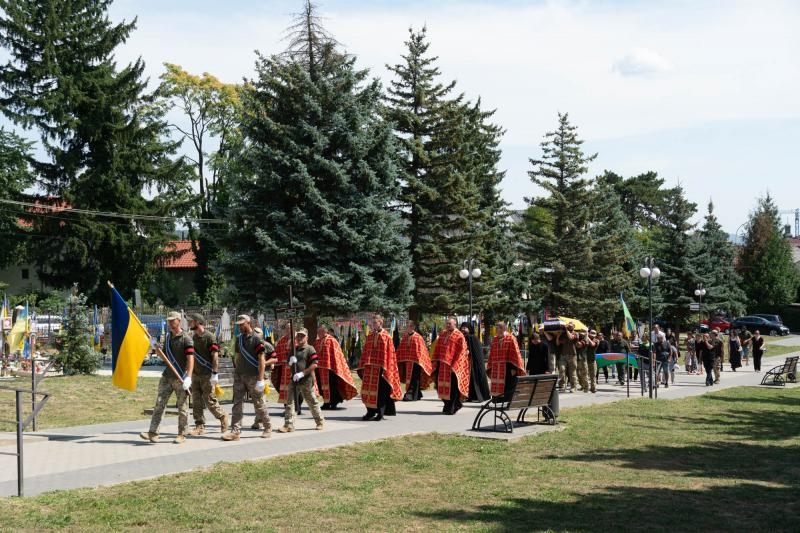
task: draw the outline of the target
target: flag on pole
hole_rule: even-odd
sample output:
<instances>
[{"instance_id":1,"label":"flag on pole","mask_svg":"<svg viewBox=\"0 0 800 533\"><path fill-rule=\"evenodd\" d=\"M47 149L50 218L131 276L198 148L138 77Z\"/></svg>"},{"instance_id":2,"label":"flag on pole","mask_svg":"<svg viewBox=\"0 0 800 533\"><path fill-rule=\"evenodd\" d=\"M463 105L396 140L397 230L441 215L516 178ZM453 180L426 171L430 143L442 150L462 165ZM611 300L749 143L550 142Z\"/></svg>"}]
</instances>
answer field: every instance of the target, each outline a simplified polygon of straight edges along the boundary
<instances>
[{"instance_id":1,"label":"flag on pole","mask_svg":"<svg viewBox=\"0 0 800 533\"><path fill-rule=\"evenodd\" d=\"M27 309L27 304L26 307L20 310L16 319L13 324L8 336L9 350L12 352L23 349L26 333L28 329L27 322L28 322Z\"/></svg>"},{"instance_id":2,"label":"flag on pole","mask_svg":"<svg viewBox=\"0 0 800 533\"><path fill-rule=\"evenodd\" d=\"M112 336L112 384L119 388L135 391L138 374L140 368L150 348L150 337L145 327L112 285L111 290Z\"/></svg>"},{"instance_id":3,"label":"flag on pole","mask_svg":"<svg viewBox=\"0 0 800 533\"><path fill-rule=\"evenodd\" d=\"M628 309L623 297L623 293L620 293L620 300L624 316L622 332L625 338L630 338L632 334L635 329L635 323Z\"/></svg>"}]
</instances>

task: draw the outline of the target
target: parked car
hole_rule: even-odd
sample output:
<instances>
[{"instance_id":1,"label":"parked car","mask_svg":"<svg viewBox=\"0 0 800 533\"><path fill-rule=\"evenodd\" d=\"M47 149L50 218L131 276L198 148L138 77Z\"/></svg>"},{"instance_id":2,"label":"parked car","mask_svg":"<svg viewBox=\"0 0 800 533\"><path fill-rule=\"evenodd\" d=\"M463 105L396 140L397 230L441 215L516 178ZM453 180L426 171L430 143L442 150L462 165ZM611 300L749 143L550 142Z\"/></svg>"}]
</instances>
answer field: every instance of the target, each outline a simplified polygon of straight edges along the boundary
<instances>
[{"instance_id":1,"label":"parked car","mask_svg":"<svg viewBox=\"0 0 800 533\"><path fill-rule=\"evenodd\" d=\"M780 324L784 324L780 316L775 314L761 314L755 313L748 316L754 316L764 318L769 321L776 322Z\"/></svg>"},{"instance_id":2,"label":"parked car","mask_svg":"<svg viewBox=\"0 0 800 533\"><path fill-rule=\"evenodd\" d=\"M719 316L712 319L705 319L701 320L701 324L707 326L706 328L700 328L707 331L711 329L717 329L722 332L728 334L730 330L731 326L731 322L724 318Z\"/></svg>"},{"instance_id":3,"label":"parked car","mask_svg":"<svg viewBox=\"0 0 800 533\"><path fill-rule=\"evenodd\" d=\"M789 329L781 323L771 321L759 316L750 315L737 318L731 323L731 327L739 330L746 329L752 332L758 330L763 333L774 336L779 335L789 335Z\"/></svg>"}]
</instances>

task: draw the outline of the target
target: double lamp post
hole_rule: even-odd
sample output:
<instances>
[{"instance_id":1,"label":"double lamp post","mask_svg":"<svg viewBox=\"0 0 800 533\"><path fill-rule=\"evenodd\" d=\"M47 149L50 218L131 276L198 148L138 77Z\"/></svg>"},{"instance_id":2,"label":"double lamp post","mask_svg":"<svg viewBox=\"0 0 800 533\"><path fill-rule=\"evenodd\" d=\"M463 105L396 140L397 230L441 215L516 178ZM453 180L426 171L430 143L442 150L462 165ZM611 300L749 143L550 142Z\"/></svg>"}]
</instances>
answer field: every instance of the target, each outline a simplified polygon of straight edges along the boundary
<instances>
[{"instance_id":1,"label":"double lamp post","mask_svg":"<svg viewBox=\"0 0 800 533\"><path fill-rule=\"evenodd\" d=\"M655 265L655 259L652 257L646 257L644 266L639 271L641 277L647 279L648 287L649 324L648 335L650 336L649 343L649 366L648 370L649 384L649 396L652 400L653 396L654 363L653 360L654 356L653 337L652 338L653 326L652 295L652 282L660 276L661 272L659 268Z\"/></svg>"},{"instance_id":2,"label":"double lamp post","mask_svg":"<svg viewBox=\"0 0 800 533\"><path fill-rule=\"evenodd\" d=\"M464 280L468 280L469 302L469 323L473 325L473 298L472 285L473 279L478 279L481 275L481 270L475 266L476 262L474 258L470 258L463 261L463 267L459 272L459 277Z\"/></svg>"}]
</instances>

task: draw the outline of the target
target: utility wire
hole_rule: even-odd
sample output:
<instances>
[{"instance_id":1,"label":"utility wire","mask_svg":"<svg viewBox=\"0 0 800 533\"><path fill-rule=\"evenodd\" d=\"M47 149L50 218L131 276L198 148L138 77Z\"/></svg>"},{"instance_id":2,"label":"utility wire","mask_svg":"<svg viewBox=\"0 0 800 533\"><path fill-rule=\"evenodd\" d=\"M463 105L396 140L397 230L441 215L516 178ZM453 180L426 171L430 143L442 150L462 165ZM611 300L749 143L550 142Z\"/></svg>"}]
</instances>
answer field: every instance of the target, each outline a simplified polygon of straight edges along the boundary
<instances>
[{"instance_id":1,"label":"utility wire","mask_svg":"<svg viewBox=\"0 0 800 533\"><path fill-rule=\"evenodd\" d=\"M101 217L114 218L129 220L156 221L176 221L189 220L197 223L212 224L226 224L228 221L217 219L191 218L182 218L152 215L130 214L88 210L69 207L47 205L43 204L5 199L0 198L0 203L32 208L58 214L63 213L73 213L89 215ZM26 211L24 216L34 216L41 213Z\"/></svg>"}]
</instances>

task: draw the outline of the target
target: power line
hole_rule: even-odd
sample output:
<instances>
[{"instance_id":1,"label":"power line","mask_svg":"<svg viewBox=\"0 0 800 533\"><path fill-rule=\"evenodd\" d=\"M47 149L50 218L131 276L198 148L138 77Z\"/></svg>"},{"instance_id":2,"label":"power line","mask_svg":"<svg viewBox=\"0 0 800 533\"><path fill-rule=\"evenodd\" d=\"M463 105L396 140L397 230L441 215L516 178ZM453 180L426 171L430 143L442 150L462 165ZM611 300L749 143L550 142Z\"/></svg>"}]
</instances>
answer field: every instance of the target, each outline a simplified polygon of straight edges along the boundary
<instances>
[{"instance_id":1,"label":"power line","mask_svg":"<svg viewBox=\"0 0 800 533\"><path fill-rule=\"evenodd\" d=\"M44 204L4 199L0 198L0 203L32 208L57 214L64 213L72 213L90 215L99 217L116 218L128 220L171 222L182 221L184 220L207 224L226 224L228 221L217 219L191 218L191 217L182 218L152 215L132 214L118 213L103 211L97 211L61 206L53 206ZM44 213L39 213L26 211L24 215L28 216L40 214L44 216Z\"/></svg>"}]
</instances>

